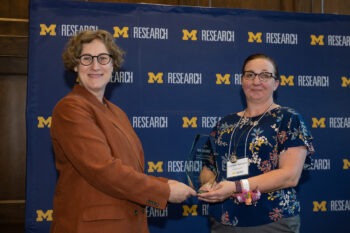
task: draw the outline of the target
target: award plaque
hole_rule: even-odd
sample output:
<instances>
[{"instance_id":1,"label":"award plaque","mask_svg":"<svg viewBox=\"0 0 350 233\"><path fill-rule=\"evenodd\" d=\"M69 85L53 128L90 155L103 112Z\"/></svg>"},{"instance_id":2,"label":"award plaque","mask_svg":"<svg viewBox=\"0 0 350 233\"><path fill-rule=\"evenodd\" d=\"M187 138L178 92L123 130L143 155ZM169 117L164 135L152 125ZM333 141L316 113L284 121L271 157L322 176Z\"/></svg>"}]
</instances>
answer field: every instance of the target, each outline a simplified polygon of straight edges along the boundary
<instances>
[{"instance_id":1,"label":"award plaque","mask_svg":"<svg viewBox=\"0 0 350 233\"><path fill-rule=\"evenodd\" d=\"M216 183L218 175L218 169L215 156L216 154L215 149L215 145L211 136L207 135L196 135L189 154L187 161L188 165L186 169L186 173L189 186L199 193L206 191L200 189L210 188Z\"/></svg>"}]
</instances>

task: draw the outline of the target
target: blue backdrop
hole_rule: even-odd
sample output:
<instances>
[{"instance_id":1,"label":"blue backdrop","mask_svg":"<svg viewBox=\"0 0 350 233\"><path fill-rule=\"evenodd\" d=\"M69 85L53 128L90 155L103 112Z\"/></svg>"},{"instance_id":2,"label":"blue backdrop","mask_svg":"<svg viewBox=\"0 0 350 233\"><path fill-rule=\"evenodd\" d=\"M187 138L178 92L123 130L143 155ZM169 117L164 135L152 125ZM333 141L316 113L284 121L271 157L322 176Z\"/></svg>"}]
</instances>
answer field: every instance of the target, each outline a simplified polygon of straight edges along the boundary
<instances>
[{"instance_id":1,"label":"blue backdrop","mask_svg":"<svg viewBox=\"0 0 350 233\"><path fill-rule=\"evenodd\" d=\"M61 55L69 38L81 30L92 29L105 29L113 34L118 44L126 53L123 69L113 75L105 96L125 111L143 144L146 158L146 172L153 175L167 177L185 182L186 159L195 135L199 133L207 134L220 118L229 113L244 109L240 82L241 68L244 58L253 53L264 53L274 58L279 65L281 82L275 101L280 105L292 107L302 114L313 134L315 150L313 169L303 176L299 190L302 209L302 232L349 232L347 222L350 218L350 189L349 185L350 163L349 143L350 113L349 103L350 95L350 17L337 15L303 14L245 10L136 4L125 4L31 0L30 8L29 64L27 102L27 154L26 233L48 233L52 217L52 200L57 176L49 133L52 110L56 103L71 90L76 78L64 70ZM207 217L208 205L193 198L182 204L170 204L165 211L147 208L151 232L209 232Z\"/></svg>"}]
</instances>

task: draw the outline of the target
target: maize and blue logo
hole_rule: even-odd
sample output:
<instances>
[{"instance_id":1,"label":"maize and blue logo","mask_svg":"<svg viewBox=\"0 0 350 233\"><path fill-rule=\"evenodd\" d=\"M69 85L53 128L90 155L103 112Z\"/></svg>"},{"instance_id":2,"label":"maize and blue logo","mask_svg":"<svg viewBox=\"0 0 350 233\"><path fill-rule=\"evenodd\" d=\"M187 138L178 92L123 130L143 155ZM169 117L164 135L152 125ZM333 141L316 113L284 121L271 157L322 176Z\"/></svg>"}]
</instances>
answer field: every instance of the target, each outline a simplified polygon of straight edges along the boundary
<instances>
[{"instance_id":1,"label":"maize and blue logo","mask_svg":"<svg viewBox=\"0 0 350 233\"><path fill-rule=\"evenodd\" d=\"M312 120L312 128L327 128L325 127L334 128L350 128L350 117L328 117L328 120L326 117L322 117L318 118L317 117L313 117Z\"/></svg>"},{"instance_id":2,"label":"maize and blue logo","mask_svg":"<svg viewBox=\"0 0 350 233\"><path fill-rule=\"evenodd\" d=\"M37 218L36 216L36 221L39 222L48 221L52 221L53 219L53 210L51 209L47 210L44 212L43 210L39 209L37 211L36 209Z\"/></svg>"},{"instance_id":3,"label":"maize and blue logo","mask_svg":"<svg viewBox=\"0 0 350 233\"><path fill-rule=\"evenodd\" d=\"M149 84L165 84L186 85L201 85L202 83L202 73L193 73L173 72L164 73L162 72L148 72L147 75L148 75L147 82Z\"/></svg>"},{"instance_id":4,"label":"maize and blue logo","mask_svg":"<svg viewBox=\"0 0 350 233\"><path fill-rule=\"evenodd\" d=\"M324 117L319 118L313 117L312 120L312 128L326 128L326 118Z\"/></svg>"},{"instance_id":5,"label":"maize and blue logo","mask_svg":"<svg viewBox=\"0 0 350 233\"><path fill-rule=\"evenodd\" d=\"M332 200L328 201L322 200L324 201L313 201L313 212L326 212L330 211L335 212L346 211L350 211L350 200Z\"/></svg>"},{"instance_id":6,"label":"maize and blue logo","mask_svg":"<svg viewBox=\"0 0 350 233\"><path fill-rule=\"evenodd\" d=\"M311 127L314 128L333 128L337 129L346 128L350 128L350 117L341 116L335 117L332 116L327 118L325 117L312 117L312 123Z\"/></svg>"},{"instance_id":7,"label":"maize and blue logo","mask_svg":"<svg viewBox=\"0 0 350 233\"><path fill-rule=\"evenodd\" d=\"M54 24L51 24L47 26L46 24L40 24L40 36L44 36L48 35L51 36L55 36L57 35L56 30L56 26L58 25Z\"/></svg>"},{"instance_id":8,"label":"maize and blue logo","mask_svg":"<svg viewBox=\"0 0 350 233\"><path fill-rule=\"evenodd\" d=\"M151 27L147 26L138 27L138 26L131 27L127 26L114 26L113 29L113 37L118 38L125 38L140 39L167 40L169 35L168 28Z\"/></svg>"},{"instance_id":9,"label":"maize and blue logo","mask_svg":"<svg viewBox=\"0 0 350 233\"><path fill-rule=\"evenodd\" d=\"M262 32L258 32L254 33L252 32L248 32L248 42L251 43L262 43Z\"/></svg>"},{"instance_id":10,"label":"maize and blue logo","mask_svg":"<svg viewBox=\"0 0 350 233\"><path fill-rule=\"evenodd\" d=\"M183 116L182 119L182 128L206 128L210 129L214 127L221 118L220 116L200 116L202 117L194 116L190 117L186 116Z\"/></svg>"},{"instance_id":11,"label":"maize and blue logo","mask_svg":"<svg viewBox=\"0 0 350 233\"><path fill-rule=\"evenodd\" d=\"M163 78L164 73L160 72L158 73L148 72L148 83L152 84L155 83L161 84L164 83Z\"/></svg>"},{"instance_id":12,"label":"maize and blue logo","mask_svg":"<svg viewBox=\"0 0 350 233\"><path fill-rule=\"evenodd\" d=\"M209 213L209 204L193 205L189 205L186 204L182 205L182 216L199 216L197 215L207 216Z\"/></svg>"},{"instance_id":13,"label":"maize and blue logo","mask_svg":"<svg viewBox=\"0 0 350 233\"><path fill-rule=\"evenodd\" d=\"M202 162L200 161L194 161L174 160L169 160L171 161L167 161L167 166L165 167L163 166L165 162L161 161L148 161L147 164L148 165L147 172L150 173L161 173L165 172L172 173L172 172L176 173L180 173L192 171L198 172L201 171L202 167Z\"/></svg>"},{"instance_id":14,"label":"maize and blue logo","mask_svg":"<svg viewBox=\"0 0 350 233\"><path fill-rule=\"evenodd\" d=\"M183 123L182 126L184 128L197 128L198 126L197 122L198 118L199 117L190 117L192 118L185 116L183 117L182 118Z\"/></svg>"},{"instance_id":15,"label":"maize and blue logo","mask_svg":"<svg viewBox=\"0 0 350 233\"><path fill-rule=\"evenodd\" d=\"M129 27L122 27L122 28L115 26L114 28L113 26L114 34L113 32L113 37L120 38L129 38Z\"/></svg>"},{"instance_id":16,"label":"maize and blue logo","mask_svg":"<svg viewBox=\"0 0 350 233\"><path fill-rule=\"evenodd\" d=\"M313 201L313 212L319 212L319 211L323 212L327 211L327 201Z\"/></svg>"},{"instance_id":17,"label":"maize and blue logo","mask_svg":"<svg viewBox=\"0 0 350 233\"><path fill-rule=\"evenodd\" d=\"M198 40L197 36L198 30L191 30L183 29L182 31L183 35L182 40L187 40L185 41L189 40L196 41Z\"/></svg>"},{"instance_id":18,"label":"maize and blue logo","mask_svg":"<svg viewBox=\"0 0 350 233\"><path fill-rule=\"evenodd\" d=\"M215 83L216 85L227 86L232 85L230 84L237 85L241 86L241 79L242 75L241 73L237 73L230 75L232 74L222 73L216 73L215 76L216 76Z\"/></svg>"},{"instance_id":19,"label":"maize and blue logo","mask_svg":"<svg viewBox=\"0 0 350 233\"><path fill-rule=\"evenodd\" d=\"M50 116L45 118L44 116L39 116L37 117L38 125L37 123L37 128L50 128L51 126L52 117Z\"/></svg>"},{"instance_id":20,"label":"maize and blue logo","mask_svg":"<svg viewBox=\"0 0 350 233\"><path fill-rule=\"evenodd\" d=\"M346 35L327 35L327 37L324 35L319 35L311 34L310 37L311 40L310 43L312 46L323 46L327 45L328 46L345 47L349 47L350 45L350 36ZM327 41L324 40L328 39L327 40Z\"/></svg>"},{"instance_id":21,"label":"maize and blue logo","mask_svg":"<svg viewBox=\"0 0 350 233\"><path fill-rule=\"evenodd\" d=\"M192 206L186 205L181 206L183 207L183 211L182 216L190 216L188 215L197 216L198 214L197 210L198 206L199 205L190 205Z\"/></svg>"},{"instance_id":22,"label":"maize and blue logo","mask_svg":"<svg viewBox=\"0 0 350 233\"><path fill-rule=\"evenodd\" d=\"M185 41L196 41L217 42L234 42L235 40L235 31L233 30L218 30L212 29L208 30L204 29L199 30L195 29L182 29L182 40Z\"/></svg>"},{"instance_id":23,"label":"maize and blue logo","mask_svg":"<svg viewBox=\"0 0 350 233\"><path fill-rule=\"evenodd\" d=\"M150 84L177 84L182 85L186 84L189 85L201 85L202 83L202 73L180 73L170 72L166 73L160 72L148 72L147 83ZM215 84L218 85L230 85L233 83L236 85L241 85L241 74L233 74L235 75L218 73L216 75Z\"/></svg>"},{"instance_id":24,"label":"maize and blue logo","mask_svg":"<svg viewBox=\"0 0 350 233\"><path fill-rule=\"evenodd\" d=\"M297 45L298 43L298 34L292 33L269 32L265 32L263 35L263 32L253 32L249 31L248 34L248 42L250 43L254 43L263 44L261 43L269 44L282 45L280 44L287 45Z\"/></svg>"},{"instance_id":25,"label":"maize and blue logo","mask_svg":"<svg viewBox=\"0 0 350 233\"><path fill-rule=\"evenodd\" d=\"M62 24L57 27L59 25L55 24L40 24L40 36L57 36L59 32L60 34L58 35L68 37L73 36L79 33L80 31L91 30L95 31L99 29L97 25L84 25Z\"/></svg>"},{"instance_id":26,"label":"maize and blue logo","mask_svg":"<svg viewBox=\"0 0 350 233\"><path fill-rule=\"evenodd\" d=\"M223 75L218 73L217 75L216 73L216 84L219 85L223 84L225 85L229 85L231 84L230 77L231 79L231 75L229 74L225 74Z\"/></svg>"},{"instance_id":27,"label":"maize and blue logo","mask_svg":"<svg viewBox=\"0 0 350 233\"><path fill-rule=\"evenodd\" d=\"M144 27L131 27L125 26L121 27L117 26L114 26L112 36L118 38L124 38L147 39L153 39L164 40L168 39L168 28ZM59 26L60 36L73 36L81 31L88 30L97 30L99 29L97 25L79 25L63 24ZM44 24L40 24L40 36L57 36L57 30L58 29L56 24L49 24L51 25Z\"/></svg>"},{"instance_id":28,"label":"maize and blue logo","mask_svg":"<svg viewBox=\"0 0 350 233\"><path fill-rule=\"evenodd\" d=\"M163 161L159 161L155 162L151 161L149 161L147 162L148 166L147 172L152 173L154 172L161 173L164 171L163 166Z\"/></svg>"},{"instance_id":29,"label":"maize and blue logo","mask_svg":"<svg viewBox=\"0 0 350 233\"><path fill-rule=\"evenodd\" d=\"M294 77L293 75L289 75L287 78L287 75L280 75L280 85L283 86L295 86L294 81Z\"/></svg>"},{"instance_id":30,"label":"maize and blue logo","mask_svg":"<svg viewBox=\"0 0 350 233\"><path fill-rule=\"evenodd\" d=\"M280 85L283 86L290 86L309 87L329 87L329 76L323 75L296 75L298 76L292 75L288 75L282 74L284 75L280 75Z\"/></svg>"},{"instance_id":31,"label":"maize and blue logo","mask_svg":"<svg viewBox=\"0 0 350 233\"><path fill-rule=\"evenodd\" d=\"M311 41L310 43L311 45L315 45L324 46L325 45L324 40L324 35L317 35L311 34L310 37Z\"/></svg>"}]
</instances>

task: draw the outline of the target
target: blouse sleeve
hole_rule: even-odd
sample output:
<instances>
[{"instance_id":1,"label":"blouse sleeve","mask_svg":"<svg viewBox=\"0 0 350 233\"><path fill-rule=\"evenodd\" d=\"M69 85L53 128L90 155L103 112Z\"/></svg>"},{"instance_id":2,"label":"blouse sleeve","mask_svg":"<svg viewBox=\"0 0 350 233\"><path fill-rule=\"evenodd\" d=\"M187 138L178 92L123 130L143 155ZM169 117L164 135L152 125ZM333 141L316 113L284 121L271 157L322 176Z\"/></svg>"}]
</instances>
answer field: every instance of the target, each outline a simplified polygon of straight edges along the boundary
<instances>
[{"instance_id":1,"label":"blouse sleeve","mask_svg":"<svg viewBox=\"0 0 350 233\"><path fill-rule=\"evenodd\" d=\"M312 165L311 156L315 151L312 142L313 138L310 131L307 127L301 115L292 109L288 109L283 118L277 135L278 145L278 151L281 152L291 147L305 146L307 150L307 157L304 165L304 169L307 169Z\"/></svg>"}]
</instances>

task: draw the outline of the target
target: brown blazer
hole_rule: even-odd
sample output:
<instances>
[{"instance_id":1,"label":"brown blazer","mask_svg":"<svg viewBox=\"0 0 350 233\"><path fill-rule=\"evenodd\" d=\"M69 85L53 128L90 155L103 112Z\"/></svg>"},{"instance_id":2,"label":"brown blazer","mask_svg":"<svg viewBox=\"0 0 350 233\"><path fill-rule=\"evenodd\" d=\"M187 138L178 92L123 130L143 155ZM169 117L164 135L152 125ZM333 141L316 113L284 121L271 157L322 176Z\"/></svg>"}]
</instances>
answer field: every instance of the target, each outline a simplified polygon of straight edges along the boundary
<instances>
[{"instance_id":1,"label":"brown blazer","mask_svg":"<svg viewBox=\"0 0 350 233\"><path fill-rule=\"evenodd\" d=\"M142 146L127 117L123 111L104 98L105 105L100 102L82 86L76 84L74 90L56 104L52 116L51 136L55 155L56 167L59 173L54 199L54 217L51 227L51 233L109 233L116 232L129 233L148 232L147 221L145 206L149 206L162 209L166 207L170 191L165 179L144 175L144 156Z\"/></svg>"}]
</instances>

